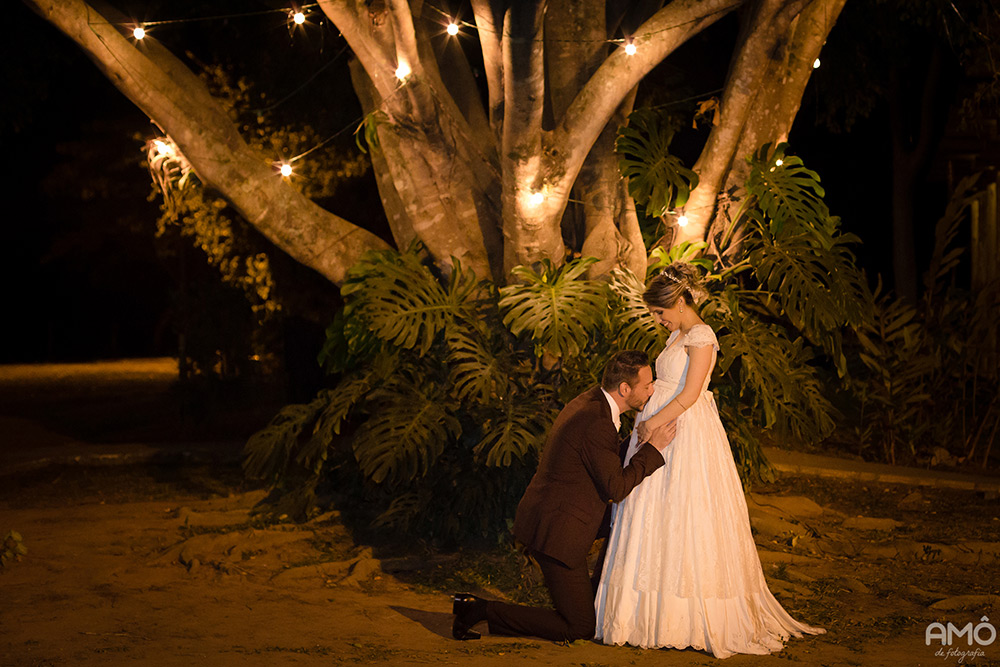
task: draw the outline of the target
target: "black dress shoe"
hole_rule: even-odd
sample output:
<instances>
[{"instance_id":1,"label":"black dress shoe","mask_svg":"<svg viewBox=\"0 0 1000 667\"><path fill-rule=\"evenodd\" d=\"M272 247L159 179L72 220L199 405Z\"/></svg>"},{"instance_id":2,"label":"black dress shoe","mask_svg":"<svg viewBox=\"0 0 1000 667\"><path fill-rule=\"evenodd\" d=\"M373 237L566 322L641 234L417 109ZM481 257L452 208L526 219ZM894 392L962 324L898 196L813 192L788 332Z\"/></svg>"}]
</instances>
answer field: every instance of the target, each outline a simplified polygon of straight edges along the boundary
<instances>
[{"instance_id":1,"label":"black dress shoe","mask_svg":"<svg viewBox=\"0 0 1000 667\"><path fill-rule=\"evenodd\" d=\"M453 597L453 613L455 617L453 624L453 638L460 640L472 640L481 638L480 633L471 629L475 624L487 619L487 601L467 593L455 593Z\"/></svg>"}]
</instances>

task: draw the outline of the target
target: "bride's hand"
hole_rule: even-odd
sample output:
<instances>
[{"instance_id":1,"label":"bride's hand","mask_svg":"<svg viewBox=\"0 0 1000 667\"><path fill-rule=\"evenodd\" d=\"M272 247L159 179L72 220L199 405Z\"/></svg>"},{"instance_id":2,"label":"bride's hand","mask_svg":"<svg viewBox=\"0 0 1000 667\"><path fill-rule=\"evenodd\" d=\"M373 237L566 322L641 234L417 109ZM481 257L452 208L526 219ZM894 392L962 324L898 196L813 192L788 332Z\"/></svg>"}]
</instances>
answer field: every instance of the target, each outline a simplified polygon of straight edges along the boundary
<instances>
[{"instance_id":1,"label":"bride's hand","mask_svg":"<svg viewBox=\"0 0 1000 667\"><path fill-rule=\"evenodd\" d=\"M648 424L648 420L646 421L637 422L636 429L639 444L647 441L651 433L651 430Z\"/></svg>"}]
</instances>

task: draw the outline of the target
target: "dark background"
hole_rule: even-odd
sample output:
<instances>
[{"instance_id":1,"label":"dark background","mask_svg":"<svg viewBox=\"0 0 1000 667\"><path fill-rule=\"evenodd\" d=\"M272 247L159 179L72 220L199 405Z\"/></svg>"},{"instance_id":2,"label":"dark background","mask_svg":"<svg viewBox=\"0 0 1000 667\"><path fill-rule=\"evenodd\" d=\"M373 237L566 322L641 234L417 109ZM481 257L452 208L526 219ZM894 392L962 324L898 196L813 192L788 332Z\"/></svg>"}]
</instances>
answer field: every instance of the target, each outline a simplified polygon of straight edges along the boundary
<instances>
[{"instance_id":1,"label":"dark background","mask_svg":"<svg viewBox=\"0 0 1000 667\"><path fill-rule=\"evenodd\" d=\"M0 362L35 362L166 355L177 353L178 259L159 252L153 236L159 201L150 201L150 179L143 166L143 141L153 133L148 119L108 82L76 46L23 5L15 4L2 60L8 93L0 103L0 135L6 159L3 193L6 240L0 265L0 282L6 289L0 349ZM195 59L228 63L236 74L252 75L277 98L293 93L280 112L312 124L326 135L350 124L361 112L346 78L346 57L338 54L343 43L329 25L313 27L307 35L293 39L280 14L175 24L154 29L156 36L177 54L196 47ZM880 274L891 286L890 185L892 165L886 110L880 105L845 132L831 132L821 119L831 96L851 92L830 90L829 74L836 72L837 61L825 61L811 79L791 136L791 149L822 176L831 210L843 218L845 228L864 239L857 255L873 282ZM688 89L697 96L722 86L729 54L711 46L713 39L736 37L736 18L721 23L651 75L640 94L655 97L658 86L668 86L685 68L689 73ZM300 356L294 364L309 365L322 339L322 317L291 318L286 322L284 349ZM941 169L929 173L918 207L917 230L931 230L948 197ZM182 3L149 6L147 19L247 12L267 5ZM379 206L372 180L329 205L339 212L347 208L364 225L365 209ZM677 137L678 152L696 157L704 133L689 131ZM918 231L918 266L924 264L933 238ZM336 55L341 60L307 81ZM335 288L322 298L335 305ZM377 214L368 223L378 225Z\"/></svg>"}]
</instances>

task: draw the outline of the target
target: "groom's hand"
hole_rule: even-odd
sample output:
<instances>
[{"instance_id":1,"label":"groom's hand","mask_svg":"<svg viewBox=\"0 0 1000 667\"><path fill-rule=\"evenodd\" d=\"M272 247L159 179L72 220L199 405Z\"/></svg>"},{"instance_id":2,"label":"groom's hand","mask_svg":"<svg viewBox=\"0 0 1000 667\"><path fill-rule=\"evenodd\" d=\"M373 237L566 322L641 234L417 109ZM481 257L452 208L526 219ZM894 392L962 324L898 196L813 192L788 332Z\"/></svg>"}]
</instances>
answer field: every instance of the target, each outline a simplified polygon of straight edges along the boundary
<instances>
[{"instance_id":1,"label":"groom's hand","mask_svg":"<svg viewBox=\"0 0 1000 667\"><path fill-rule=\"evenodd\" d=\"M672 442L676 434L676 419L671 421L657 428L651 432L646 440L655 447L663 454L666 449Z\"/></svg>"}]
</instances>

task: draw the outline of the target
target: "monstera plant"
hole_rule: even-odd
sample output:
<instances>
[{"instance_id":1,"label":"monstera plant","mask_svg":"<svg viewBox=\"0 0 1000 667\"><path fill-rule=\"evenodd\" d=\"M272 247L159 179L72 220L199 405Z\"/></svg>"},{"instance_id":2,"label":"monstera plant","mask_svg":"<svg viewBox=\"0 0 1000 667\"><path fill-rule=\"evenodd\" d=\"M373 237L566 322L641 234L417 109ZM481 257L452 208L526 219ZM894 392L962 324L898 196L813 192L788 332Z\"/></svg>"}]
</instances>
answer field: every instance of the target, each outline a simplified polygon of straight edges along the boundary
<instances>
[{"instance_id":1,"label":"monstera plant","mask_svg":"<svg viewBox=\"0 0 1000 667\"><path fill-rule=\"evenodd\" d=\"M448 539L470 534L499 540L536 465L548 429L559 408L574 395L597 382L604 363L618 349L641 349L654 356L663 348L666 331L655 323L641 299L644 279L622 270L604 279L585 278L594 260L582 257L559 266L546 262L514 268L507 286L480 279L456 262L448 275L439 274L417 244L406 251L371 251L352 269L342 291L346 305L331 324L320 360L338 383L309 404L288 406L246 444L244 468L249 476L265 478L294 496L301 511L314 502L316 490L326 483L362 495L381 510L377 524ZM822 437L832 429L834 414L815 358L830 357L843 376L847 371L841 351L843 331L866 320L872 302L863 276L854 266L849 247L856 239L843 233L823 202L819 179L783 146L766 146L749 158L750 171L737 217L714 244L740 242L740 251L725 261L705 255L706 242L651 249L649 272L681 258L704 267L710 296L701 313L719 334L721 350L713 384L744 480L768 476L768 464L760 452L760 433L768 429L807 441ZM618 147L638 205L658 216L678 202L698 180L662 144L670 138L662 123L645 113L623 130Z\"/></svg>"}]
</instances>

